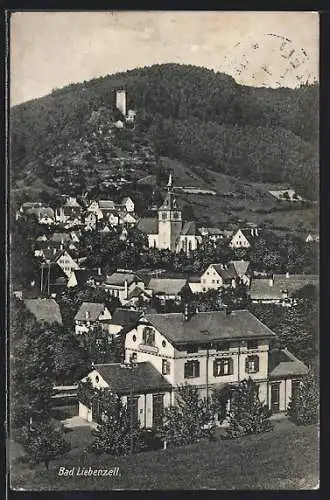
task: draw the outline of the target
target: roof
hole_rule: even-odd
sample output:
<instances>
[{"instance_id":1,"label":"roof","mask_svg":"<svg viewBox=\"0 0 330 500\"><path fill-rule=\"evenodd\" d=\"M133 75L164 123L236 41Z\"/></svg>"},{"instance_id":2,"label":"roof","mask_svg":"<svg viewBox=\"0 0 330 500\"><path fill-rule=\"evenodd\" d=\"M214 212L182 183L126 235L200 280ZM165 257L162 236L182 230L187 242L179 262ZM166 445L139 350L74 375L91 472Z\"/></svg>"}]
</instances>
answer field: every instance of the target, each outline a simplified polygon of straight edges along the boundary
<instances>
[{"instance_id":1,"label":"roof","mask_svg":"<svg viewBox=\"0 0 330 500\"><path fill-rule=\"evenodd\" d=\"M54 242L58 242L61 243L63 239L63 242L67 242L71 240L71 237L69 233L59 233L55 232L55 234L54 232L50 238L50 241Z\"/></svg>"},{"instance_id":2,"label":"roof","mask_svg":"<svg viewBox=\"0 0 330 500\"><path fill-rule=\"evenodd\" d=\"M192 342L204 343L213 340L252 338L261 338L274 337L275 335L267 326L262 323L252 314L247 310L235 310L228 315L223 311L200 312L191 316L189 320L184 320L183 313L148 314L143 317L154 326L154 327L174 344Z\"/></svg>"},{"instance_id":3,"label":"roof","mask_svg":"<svg viewBox=\"0 0 330 500\"><path fill-rule=\"evenodd\" d=\"M318 287L319 281L319 277L316 275L292 275L288 277L285 275L275 273L272 287L270 284L271 279L252 279L251 286L249 292L251 299L262 299L266 300L277 299L282 299L282 292L287 290L289 294L293 293L307 285L312 284Z\"/></svg>"},{"instance_id":4,"label":"roof","mask_svg":"<svg viewBox=\"0 0 330 500\"><path fill-rule=\"evenodd\" d=\"M98 303L84 302L83 303L76 314L74 319L77 321L85 321L86 319L86 313L90 314L89 315L89 320L92 321L96 321L103 312L106 306L102 303Z\"/></svg>"},{"instance_id":5,"label":"roof","mask_svg":"<svg viewBox=\"0 0 330 500\"><path fill-rule=\"evenodd\" d=\"M144 290L138 286L136 286L128 295L128 300L129 300L133 298L138 297L142 294L149 296L149 294L144 291L146 290Z\"/></svg>"},{"instance_id":6,"label":"roof","mask_svg":"<svg viewBox=\"0 0 330 500\"><path fill-rule=\"evenodd\" d=\"M188 221L190 222L185 222L182 229L180 234L183 235L195 235L197 234L197 230L196 223L193 221Z\"/></svg>"},{"instance_id":7,"label":"roof","mask_svg":"<svg viewBox=\"0 0 330 500\"><path fill-rule=\"evenodd\" d=\"M36 299L28 299L24 301L25 304L28 309L35 317L39 321L43 321L50 324L57 323L62 325L62 318L59 306L54 299L42 298Z\"/></svg>"},{"instance_id":8,"label":"roof","mask_svg":"<svg viewBox=\"0 0 330 500\"><path fill-rule=\"evenodd\" d=\"M107 277L104 283L107 285L122 286L124 286L126 281L130 284L135 280L136 276L134 273L133 273L114 272L112 275L108 276Z\"/></svg>"},{"instance_id":9,"label":"roof","mask_svg":"<svg viewBox=\"0 0 330 500\"><path fill-rule=\"evenodd\" d=\"M51 218L55 217L54 216L54 210L50 207L33 207L26 210L26 213L32 215L30 214L35 214L39 216L40 217L47 216Z\"/></svg>"},{"instance_id":10,"label":"roof","mask_svg":"<svg viewBox=\"0 0 330 500\"><path fill-rule=\"evenodd\" d=\"M113 210L115 209L115 205L114 201L110 200L99 200L99 208L102 210Z\"/></svg>"},{"instance_id":11,"label":"roof","mask_svg":"<svg viewBox=\"0 0 330 500\"><path fill-rule=\"evenodd\" d=\"M239 260L235 260L228 262L233 265L235 269L238 276L242 276L245 275L250 265L250 263L249 261Z\"/></svg>"},{"instance_id":12,"label":"roof","mask_svg":"<svg viewBox=\"0 0 330 500\"><path fill-rule=\"evenodd\" d=\"M77 283L78 286L85 284L91 276L97 274L97 270L83 269L76 269L78 270L74 270L73 272L75 276Z\"/></svg>"},{"instance_id":13,"label":"roof","mask_svg":"<svg viewBox=\"0 0 330 500\"><path fill-rule=\"evenodd\" d=\"M149 217L147 218L141 218L138 222L137 227L138 229L146 234L158 234L158 219L156 218Z\"/></svg>"},{"instance_id":14,"label":"roof","mask_svg":"<svg viewBox=\"0 0 330 500\"><path fill-rule=\"evenodd\" d=\"M224 233L224 231L218 228L212 227L202 227L204 228L200 228L200 232L204 234L211 235L223 235Z\"/></svg>"},{"instance_id":15,"label":"roof","mask_svg":"<svg viewBox=\"0 0 330 500\"><path fill-rule=\"evenodd\" d=\"M130 326L134 327L141 315L141 312L135 310L122 308L117 308L113 314L112 317L111 324L117 325L121 325L123 327Z\"/></svg>"},{"instance_id":16,"label":"roof","mask_svg":"<svg viewBox=\"0 0 330 500\"><path fill-rule=\"evenodd\" d=\"M269 378L278 378L296 376L300 375L304 375L308 373L308 369L306 365L301 361L296 358L293 354L286 349L282 350L278 349L274 349L269 352L268 361Z\"/></svg>"},{"instance_id":17,"label":"roof","mask_svg":"<svg viewBox=\"0 0 330 500\"><path fill-rule=\"evenodd\" d=\"M142 363L137 363L136 368L131 371L123 365L118 363L100 364L94 365L94 368L108 384L110 389L117 394L129 394L132 381L133 383L134 394L144 393L148 393L161 390L170 391L172 388L171 384L148 362L140 362Z\"/></svg>"},{"instance_id":18,"label":"roof","mask_svg":"<svg viewBox=\"0 0 330 500\"><path fill-rule=\"evenodd\" d=\"M252 228L250 229L241 229L242 234L244 235L247 240L250 240L255 238L259 235L255 233ZM251 234L252 232L253 230L253 234Z\"/></svg>"},{"instance_id":19,"label":"roof","mask_svg":"<svg viewBox=\"0 0 330 500\"><path fill-rule=\"evenodd\" d=\"M238 276L235 268L233 264L229 264L226 266L221 265L223 264L211 264L216 271L221 277L224 281L227 280L236 279Z\"/></svg>"},{"instance_id":20,"label":"roof","mask_svg":"<svg viewBox=\"0 0 330 500\"><path fill-rule=\"evenodd\" d=\"M133 200L129 197L124 197L122 201L122 204L124 204L128 201L132 201Z\"/></svg>"},{"instance_id":21,"label":"roof","mask_svg":"<svg viewBox=\"0 0 330 500\"><path fill-rule=\"evenodd\" d=\"M69 197L66 201L64 205L64 207L77 208L81 208L81 207L77 201L76 198Z\"/></svg>"},{"instance_id":22,"label":"roof","mask_svg":"<svg viewBox=\"0 0 330 500\"><path fill-rule=\"evenodd\" d=\"M187 283L187 279L163 278L151 278L148 287L150 289L156 294L177 295Z\"/></svg>"}]
</instances>

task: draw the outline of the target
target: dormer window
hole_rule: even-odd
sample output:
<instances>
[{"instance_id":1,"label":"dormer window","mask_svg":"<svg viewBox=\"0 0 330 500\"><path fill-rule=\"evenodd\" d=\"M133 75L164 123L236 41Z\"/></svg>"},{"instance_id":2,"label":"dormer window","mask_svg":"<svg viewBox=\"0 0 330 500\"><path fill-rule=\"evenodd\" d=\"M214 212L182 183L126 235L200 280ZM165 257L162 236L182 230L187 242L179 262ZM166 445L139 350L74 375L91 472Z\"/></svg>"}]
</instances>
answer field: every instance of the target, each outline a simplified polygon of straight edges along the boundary
<instances>
[{"instance_id":1,"label":"dormer window","mask_svg":"<svg viewBox=\"0 0 330 500\"><path fill-rule=\"evenodd\" d=\"M143 343L147 345L154 346L155 344L155 333L151 327L145 327L143 330Z\"/></svg>"}]
</instances>

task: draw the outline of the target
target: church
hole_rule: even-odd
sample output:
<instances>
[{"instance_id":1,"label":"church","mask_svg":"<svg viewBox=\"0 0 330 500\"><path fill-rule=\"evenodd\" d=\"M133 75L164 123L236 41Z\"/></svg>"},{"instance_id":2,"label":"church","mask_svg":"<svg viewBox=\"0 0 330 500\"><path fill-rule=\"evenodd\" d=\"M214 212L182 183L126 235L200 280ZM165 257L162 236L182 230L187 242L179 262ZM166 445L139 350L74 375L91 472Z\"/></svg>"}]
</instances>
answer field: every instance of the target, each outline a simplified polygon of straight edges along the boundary
<instances>
[{"instance_id":1,"label":"church","mask_svg":"<svg viewBox=\"0 0 330 500\"><path fill-rule=\"evenodd\" d=\"M139 219L138 228L147 235L149 248L168 249L173 252L178 252L183 251L187 254L196 249L202 241L202 237L194 221L183 221L182 216L182 212L178 205L173 189L172 182L172 175L170 174L167 186L167 192L164 200L162 204L159 208L157 217L150 217Z\"/></svg>"}]
</instances>

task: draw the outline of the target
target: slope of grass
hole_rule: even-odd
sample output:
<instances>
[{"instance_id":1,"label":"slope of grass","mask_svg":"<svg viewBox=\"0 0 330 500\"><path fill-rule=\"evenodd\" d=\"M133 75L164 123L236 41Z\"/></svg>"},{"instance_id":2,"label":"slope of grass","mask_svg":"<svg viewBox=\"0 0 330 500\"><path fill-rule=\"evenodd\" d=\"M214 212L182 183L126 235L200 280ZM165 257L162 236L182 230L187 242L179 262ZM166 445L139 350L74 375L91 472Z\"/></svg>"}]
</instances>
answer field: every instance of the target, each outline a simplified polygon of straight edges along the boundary
<instances>
[{"instance_id":1,"label":"slope of grass","mask_svg":"<svg viewBox=\"0 0 330 500\"><path fill-rule=\"evenodd\" d=\"M21 464L14 464L11 473L11 486L15 489L50 490L89 490L136 489L140 490L185 489L197 490L204 489L236 490L253 489L312 489L318 485L318 436L316 427L297 428L292 424L285 423L276 426L275 430L266 434L251 436L231 441L218 439L214 443L204 442L185 447L142 453L138 455L123 457L96 456L74 449L66 456L52 463L48 472L41 466L31 469ZM81 476L65 477L58 476L58 470L62 465L68 468L77 467L107 468L120 467L120 477L85 477ZM89 433L87 429L79 429L80 432Z\"/></svg>"}]
</instances>

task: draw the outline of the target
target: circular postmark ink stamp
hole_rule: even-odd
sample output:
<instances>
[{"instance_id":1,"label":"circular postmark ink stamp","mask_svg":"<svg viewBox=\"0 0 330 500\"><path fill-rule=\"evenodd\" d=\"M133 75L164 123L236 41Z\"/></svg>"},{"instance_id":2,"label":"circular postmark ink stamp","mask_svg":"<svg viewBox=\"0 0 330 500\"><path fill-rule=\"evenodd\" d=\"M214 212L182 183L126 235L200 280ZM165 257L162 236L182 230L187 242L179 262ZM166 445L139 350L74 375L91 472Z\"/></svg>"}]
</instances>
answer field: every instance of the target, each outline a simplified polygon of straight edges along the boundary
<instances>
[{"instance_id":1,"label":"circular postmark ink stamp","mask_svg":"<svg viewBox=\"0 0 330 500\"><path fill-rule=\"evenodd\" d=\"M247 84L255 86L264 86L276 88L281 87L296 87L305 84L312 84L316 79L316 75L312 72L309 55L304 49L296 45L293 41L286 37L270 33L268 33L258 40L250 37L241 42L238 42L226 56L222 70L234 77L237 82L241 84Z\"/></svg>"}]
</instances>

